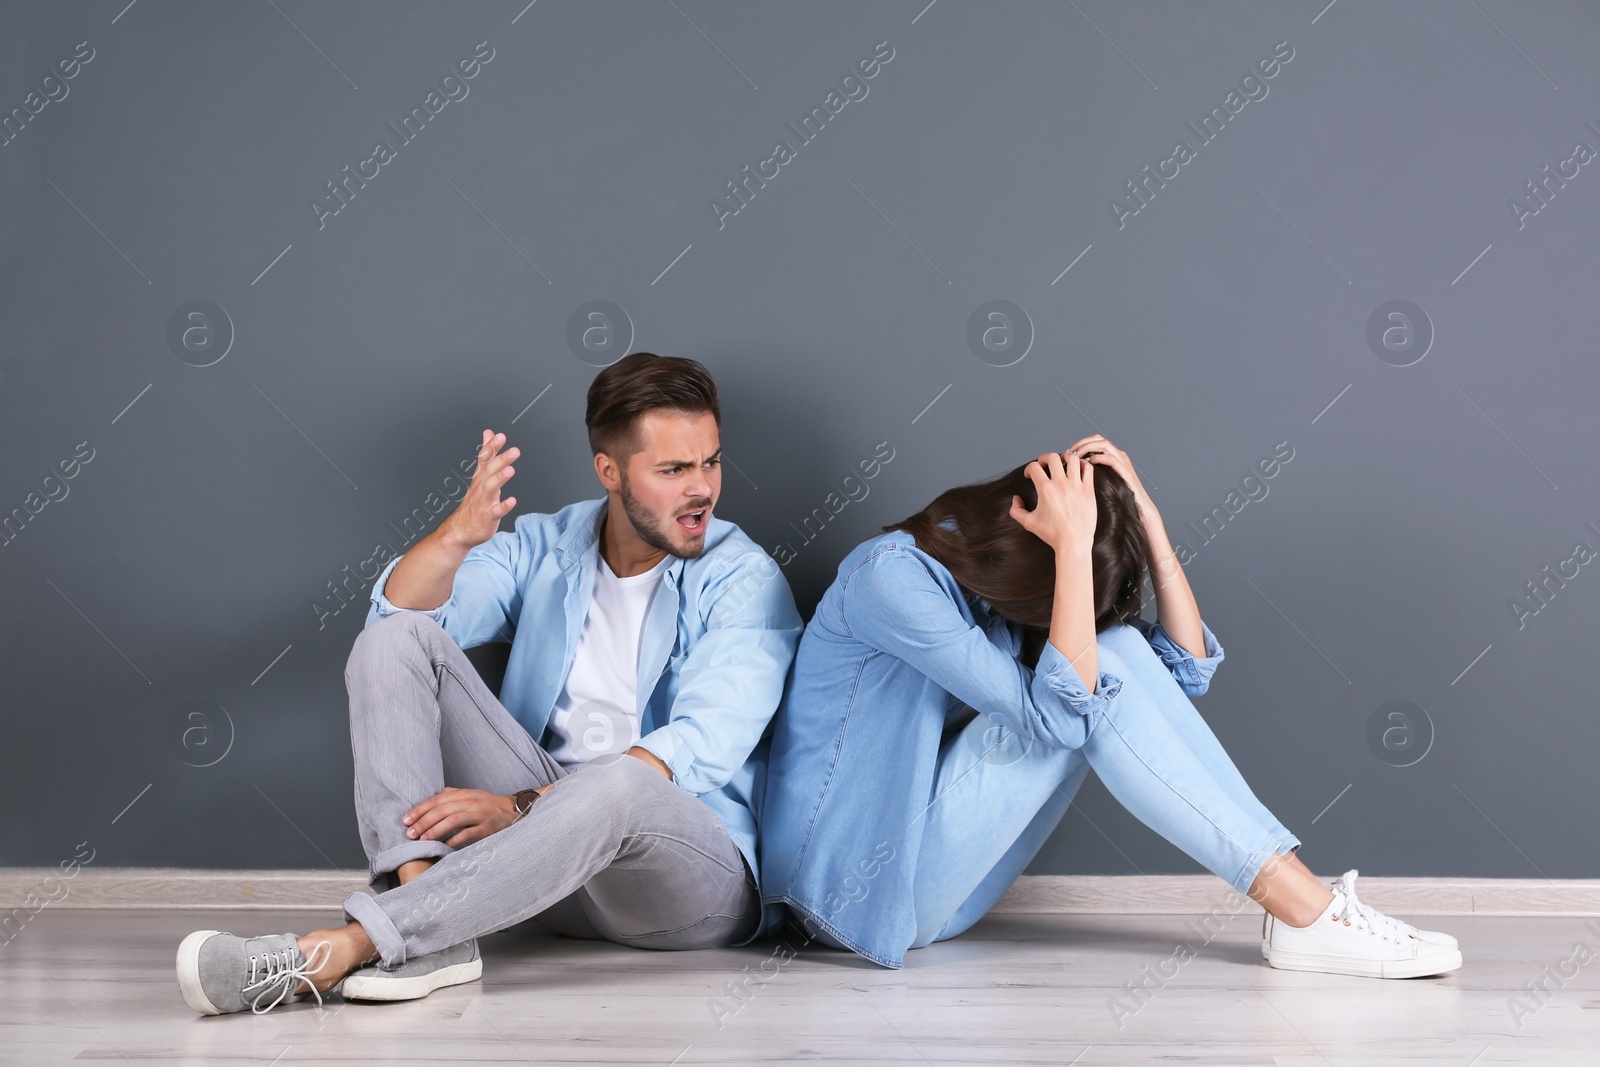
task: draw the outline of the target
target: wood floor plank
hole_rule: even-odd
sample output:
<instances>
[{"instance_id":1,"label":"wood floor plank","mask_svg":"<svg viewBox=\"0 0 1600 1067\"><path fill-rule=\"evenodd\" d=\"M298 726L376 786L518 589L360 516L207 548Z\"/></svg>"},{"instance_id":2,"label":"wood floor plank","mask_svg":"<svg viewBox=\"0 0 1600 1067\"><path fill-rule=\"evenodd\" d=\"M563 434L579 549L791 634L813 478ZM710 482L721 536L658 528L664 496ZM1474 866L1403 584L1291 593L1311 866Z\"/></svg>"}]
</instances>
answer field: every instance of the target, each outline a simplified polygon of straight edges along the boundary
<instances>
[{"instance_id":1,"label":"wood floor plank","mask_svg":"<svg viewBox=\"0 0 1600 1067\"><path fill-rule=\"evenodd\" d=\"M218 928L245 934L307 930L332 921L330 912L46 909L0 952L0 1064L95 1062L276 1065L429 1063L558 1064L1045 1064L1102 1067L1173 1060L1200 1065L1591 1065L1600 1059L1600 957L1563 969L1579 942L1600 951L1600 937L1580 918L1470 916L1432 922L1460 938L1467 966L1452 976L1399 982L1274 971L1259 958L1259 920L1245 913L1206 929L1201 916L991 915L960 938L911 953L903 970L888 970L816 945L775 955L776 943L695 953L650 952L556 937L530 923L482 938L485 978L414 1002L384 1005L303 1001L261 1016L196 1017L181 1001L173 972L176 943L192 928ZM1522 986L1542 981L1551 992L1531 1001ZM1172 964L1179 943L1192 948L1192 958Z\"/></svg>"}]
</instances>

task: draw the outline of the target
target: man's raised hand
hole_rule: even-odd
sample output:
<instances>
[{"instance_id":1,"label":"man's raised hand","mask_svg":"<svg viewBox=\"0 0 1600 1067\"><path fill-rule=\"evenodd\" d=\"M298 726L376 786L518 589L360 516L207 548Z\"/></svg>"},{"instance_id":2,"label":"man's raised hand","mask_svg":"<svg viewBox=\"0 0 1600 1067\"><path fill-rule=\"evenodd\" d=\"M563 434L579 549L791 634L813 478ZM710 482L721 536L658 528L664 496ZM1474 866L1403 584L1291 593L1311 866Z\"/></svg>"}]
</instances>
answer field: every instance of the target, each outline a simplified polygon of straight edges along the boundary
<instances>
[{"instance_id":1,"label":"man's raised hand","mask_svg":"<svg viewBox=\"0 0 1600 1067\"><path fill-rule=\"evenodd\" d=\"M505 435L484 429L482 443L477 456L477 467L467 491L461 502L443 524L452 540L464 547L470 548L488 541L498 530L501 519L515 507L516 497L501 498L501 491L515 471L511 464L521 453L515 446L501 451L506 442Z\"/></svg>"}]
</instances>

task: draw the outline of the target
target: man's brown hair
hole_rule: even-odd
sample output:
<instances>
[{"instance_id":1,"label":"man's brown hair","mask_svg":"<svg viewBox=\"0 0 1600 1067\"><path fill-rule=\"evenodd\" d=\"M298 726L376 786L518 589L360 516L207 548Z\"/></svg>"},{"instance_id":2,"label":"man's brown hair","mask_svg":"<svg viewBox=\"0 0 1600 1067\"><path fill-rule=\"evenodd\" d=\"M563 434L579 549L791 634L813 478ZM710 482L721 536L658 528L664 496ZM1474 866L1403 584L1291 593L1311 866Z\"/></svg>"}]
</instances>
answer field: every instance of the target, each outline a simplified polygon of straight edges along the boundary
<instances>
[{"instance_id":1,"label":"man's brown hair","mask_svg":"<svg viewBox=\"0 0 1600 1067\"><path fill-rule=\"evenodd\" d=\"M585 421L593 453L605 453L623 463L638 449L637 419L648 411L671 408L687 416L710 411L720 430L720 410L716 386L706 367L692 359L637 352L623 358L599 372L588 389Z\"/></svg>"}]
</instances>

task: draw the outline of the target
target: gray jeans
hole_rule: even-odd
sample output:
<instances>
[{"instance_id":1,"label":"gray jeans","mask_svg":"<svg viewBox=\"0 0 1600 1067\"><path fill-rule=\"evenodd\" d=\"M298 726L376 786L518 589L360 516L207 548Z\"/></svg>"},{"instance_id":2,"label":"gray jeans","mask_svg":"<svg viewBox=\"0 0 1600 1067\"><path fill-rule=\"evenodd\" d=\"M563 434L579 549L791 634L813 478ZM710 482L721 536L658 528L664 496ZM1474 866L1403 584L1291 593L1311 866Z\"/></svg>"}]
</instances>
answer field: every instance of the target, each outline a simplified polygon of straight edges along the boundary
<instances>
[{"instance_id":1,"label":"gray jeans","mask_svg":"<svg viewBox=\"0 0 1600 1067\"><path fill-rule=\"evenodd\" d=\"M344 902L345 916L362 924L390 970L413 958L534 917L558 933L655 949L718 947L748 936L760 920L759 892L740 853L711 808L641 760L624 754L566 771L547 754L492 694L463 652L438 624L418 612L401 612L368 626L357 638L346 668L358 821L375 896L353 892ZM553 783L525 817L491 836L463 847L407 838L400 819L413 805L449 785L504 794ZM435 857L432 867L401 887L392 872L410 860Z\"/></svg>"}]
</instances>

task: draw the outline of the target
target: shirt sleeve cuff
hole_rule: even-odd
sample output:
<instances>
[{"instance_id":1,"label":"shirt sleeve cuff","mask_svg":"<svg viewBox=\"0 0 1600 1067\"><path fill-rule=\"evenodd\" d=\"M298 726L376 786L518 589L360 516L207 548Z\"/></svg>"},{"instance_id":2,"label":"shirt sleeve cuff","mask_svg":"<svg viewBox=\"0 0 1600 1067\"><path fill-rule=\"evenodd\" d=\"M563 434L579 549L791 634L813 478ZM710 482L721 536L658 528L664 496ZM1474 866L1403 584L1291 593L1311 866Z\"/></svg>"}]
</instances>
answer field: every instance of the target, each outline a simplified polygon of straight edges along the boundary
<instances>
[{"instance_id":1,"label":"shirt sleeve cuff","mask_svg":"<svg viewBox=\"0 0 1600 1067\"><path fill-rule=\"evenodd\" d=\"M1174 641L1159 621L1145 624L1141 627L1153 649L1188 695L1198 695L1205 692L1217 667L1225 657L1225 652L1213 633L1202 619L1202 627L1206 657L1197 657Z\"/></svg>"},{"instance_id":2,"label":"shirt sleeve cuff","mask_svg":"<svg viewBox=\"0 0 1600 1067\"><path fill-rule=\"evenodd\" d=\"M1053 691L1061 696L1075 712L1087 717L1104 706L1121 691L1122 679L1105 671L1099 671L1095 693L1090 693L1070 660L1047 640L1040 655L1035 673L1036 679L1043 680Z\"/></svg>"},{"instance_id":3,"label":"shirt sleeve cuff","mask_svg":"<svg viewBox=\"0 0 1600 1067\"><path fill-rule=\"evenodd\" d=\"M684 743L680 732L674 728L674 724L669 723L652 731L636 742L636 746L649 752L665 763L673 775L673 780L681 785L692 761L692 752Z\"/></svg>"}]
</instances>

